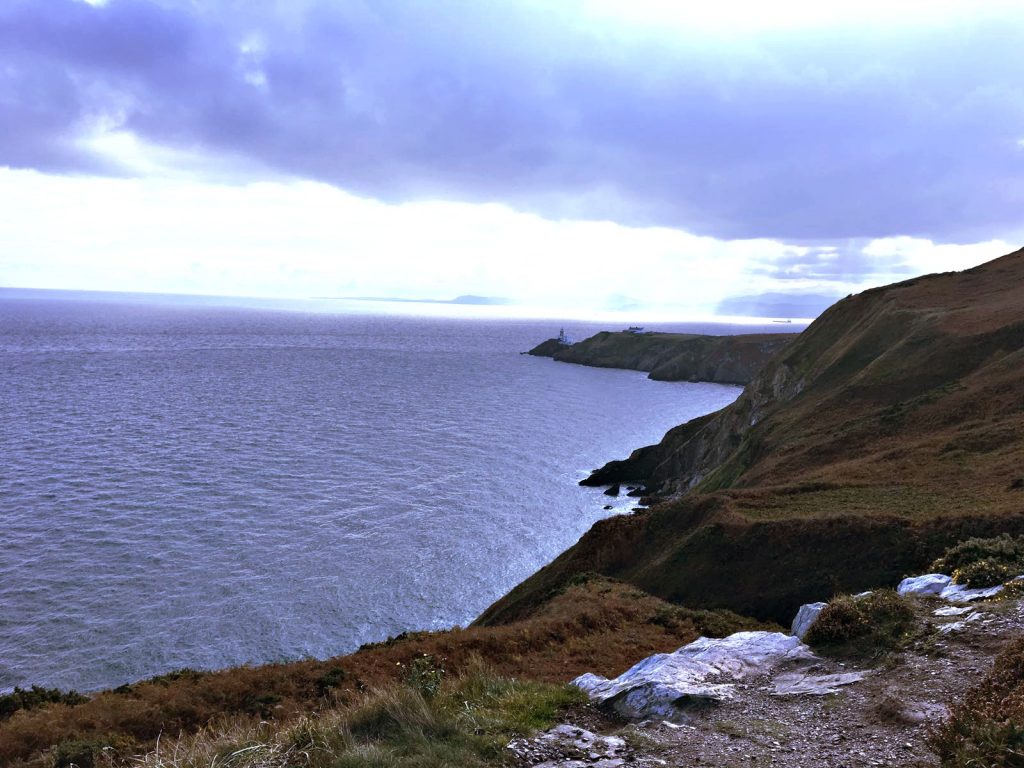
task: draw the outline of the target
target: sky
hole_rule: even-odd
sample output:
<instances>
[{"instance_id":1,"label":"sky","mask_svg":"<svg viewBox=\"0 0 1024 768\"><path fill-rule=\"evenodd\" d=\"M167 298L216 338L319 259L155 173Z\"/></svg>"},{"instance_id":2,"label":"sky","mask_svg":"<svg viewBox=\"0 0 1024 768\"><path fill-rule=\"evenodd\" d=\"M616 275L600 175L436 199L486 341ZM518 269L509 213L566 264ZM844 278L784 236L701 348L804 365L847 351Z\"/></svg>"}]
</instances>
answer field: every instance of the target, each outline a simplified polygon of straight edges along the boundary
<instances>
[{"instance_id":1,"label":"sky","mask_svg":"<svg viewBox=\"0 0 1024 768\"><path fill-rule=\"evenodd\" d=\"M576 311L651 308L684 315L758 306L747 297L795 296L803 307L918 274L969 267L1024 246L1024 3L866 0L689 3L666 0L450 0L4 0L0 5L0 286L287 297L360 296L443 299L469 293Z\"/></svg>"}]
</instances>

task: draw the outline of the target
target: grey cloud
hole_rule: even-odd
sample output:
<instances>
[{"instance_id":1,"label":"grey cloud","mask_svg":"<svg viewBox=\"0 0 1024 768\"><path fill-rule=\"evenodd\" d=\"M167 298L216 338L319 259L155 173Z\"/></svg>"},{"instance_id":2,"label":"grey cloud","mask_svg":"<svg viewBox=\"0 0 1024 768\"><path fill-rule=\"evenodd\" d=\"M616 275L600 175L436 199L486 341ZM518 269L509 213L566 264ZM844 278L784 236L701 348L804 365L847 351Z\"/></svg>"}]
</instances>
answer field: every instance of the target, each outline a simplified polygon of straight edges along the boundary
<instances>
[{"instance_id":1,"label":"grey cloud","mask_svg":"<svg viewBox=\"0 0 1024 768\"><path fill-rule=\"evenodd\" d=\"M8 0L0 15L0 164L75 172L104 170L75 140L94 122L103 118L162 145L236 156L276 173L322 180L354 192L394 201L425 198L502 202L549 216L582 216L678 227L723 238L844 239L904 234L949 241L983 239L1018 230L1024 189L1024 92L1021 18L911 31L768 37L713 48L695 36L680 38L579 25L573 4L445 2L153 3L117 0L96 8L74 0ZM852 255L841 267L854 275L865 268Z\"/></svg>"},{"instance_id":2,"label":"grey cloud","mask_svg":"<svg viewBox=\"0 0 1024 768\"><path fill-rule=\"evenodd\" d=\"M849 283L855 283L871 275L872 262L864 256L863 250L869 241L854 239L843 242L823 244L804 243L800 251L791 251L751 267L749 273L783 281L792 280ZM906 262L895 257L885 260L880 277L885 279L904 274L910 276L916 270Z\"/></svg>"}]
</instances>

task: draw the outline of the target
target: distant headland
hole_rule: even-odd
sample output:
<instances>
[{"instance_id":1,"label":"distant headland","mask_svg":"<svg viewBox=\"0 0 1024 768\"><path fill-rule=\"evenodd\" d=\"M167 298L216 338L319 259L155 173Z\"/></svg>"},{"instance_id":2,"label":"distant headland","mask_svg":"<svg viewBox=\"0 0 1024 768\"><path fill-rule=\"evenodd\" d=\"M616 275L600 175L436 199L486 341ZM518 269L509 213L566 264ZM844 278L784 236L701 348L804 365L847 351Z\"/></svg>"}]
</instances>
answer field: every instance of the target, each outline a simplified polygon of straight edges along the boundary
<instances>
[{"instance_id":1,"label":"distant headland","mask_svg":"<svg viewBox=\"0 0 1024 768\"><path fill-rule=\"evenodd\" d=\"M641 328L632 328L618 332L602 332L574 344L562 335L543 342L529 351L530 355L552 358L557 361L598 367L631 369L648 372L651 379L665 381L700 381L716 383L744 385L750 382L771 358L795 338L795 333L751 334L717 336L697 334L646 332Z\"/></svg>"}]
</instances>

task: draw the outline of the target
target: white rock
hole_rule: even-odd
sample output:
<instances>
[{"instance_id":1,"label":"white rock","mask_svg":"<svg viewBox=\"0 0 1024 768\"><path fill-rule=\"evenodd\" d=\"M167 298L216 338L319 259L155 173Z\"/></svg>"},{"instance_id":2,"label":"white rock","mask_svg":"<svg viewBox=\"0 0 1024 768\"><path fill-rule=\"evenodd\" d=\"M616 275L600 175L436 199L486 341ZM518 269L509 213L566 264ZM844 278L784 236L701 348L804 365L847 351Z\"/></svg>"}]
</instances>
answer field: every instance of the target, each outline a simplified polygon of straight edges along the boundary
<instances>
[{"instance_id":1,"label":"white rock","mask_svg":"<svg viewBox=\"0 0 1024 768\"><path fill-rule=\"evenodd\" d=\"M969 606L958 607L954 606L946 606L933 611L933 615L940 617L959 616L972 611L973 609Z\"/></svg>"},{"instance_id":2,"label":"white rock","mask_svg":"<svg viewBox=\"0 0 1024 768\"><path fill-rule=\"evenodd\" d=\"M999 593L1003 590L1003 586L999 585L987 588L970 589L964 585L956 584L951 584L943 589L939 595L940 598L951 602L968 602L979 599L991 597Z\"/></svg>"},{"instance_id":3,"label":"white rock","mask_svg":"<svg viewBox=\"0 0 1024 768\"><path fill-rule=\"evenodd\" d=\"M968 615L965 619L947 624L938 627L939 633L947 634L962 631L970 624L979 621L984 621L983 614L975 612Z\"/></svg>"},{"instance_id":4,"label":"white rock","mask_svg":"<svg viewBox=\"0 0 1024 768\"><path fill-rule=\"evenodd\" d=\"M721 639L701 638L671 654L658 654L643 660L615 679L609 680L589 673L574 680L573 684L585 691L592 700L610 704L621 716L636 720L652 717L660 719L671 718L676 712L676 705L699 701L723 701L733 697L736 682L755 675L765 673L785 662L811 661L816 658L797 637L781 633L757 631L737 633Z\"/></svg>"},{"instance_id":5,"label":"white rock","mask_svg":"<svg viewBox=\"0 0 1024 768\"><path fill-rule=\"evenodd\" d=\"M794 673L778 675L775 679L772 693L777 696L800 695L825 695L837 692L840 687L852 684L860 681L869 673L862 671L837 674L817 675Z\"/></svg>"},{"instance_id":6,"label":"white rock","mask_svg":"<svg viewBox=\"0 0 1024 768\"><path fill-rule=\"evenodd\" d=\"M953 578L944 574L927 574L903 579L897 588L897 593L902 596L914 595L921 596L939 595L943 590L951 584Z\"/></svg>"},{"instance_id":7,"label":"white rock","mask_svg":"<svg viewBox=\"0 0 1024 768\"><path fill-rule=\"evenodd\" d=\"M820 613L827 603L823 602L817 602L802 605L793 621L791 629L792 634L802 640L810 628L817 619Z\"/></svg>"},{"instance_id":8,"label":"white rock","mask_svg":"<svg viewBox=\"0 0 1024 768\"><path fill-rule=\"evenodd\" d=\"M624 739L614 736L601 736L582 728L568 724L561 724L531 739L522 738L513 740L505 747L522 760L539 768L619 768L624 765L624 757L629 751ZM537 763L538 759L546 761Z\"/></svg>"}]
</instances>

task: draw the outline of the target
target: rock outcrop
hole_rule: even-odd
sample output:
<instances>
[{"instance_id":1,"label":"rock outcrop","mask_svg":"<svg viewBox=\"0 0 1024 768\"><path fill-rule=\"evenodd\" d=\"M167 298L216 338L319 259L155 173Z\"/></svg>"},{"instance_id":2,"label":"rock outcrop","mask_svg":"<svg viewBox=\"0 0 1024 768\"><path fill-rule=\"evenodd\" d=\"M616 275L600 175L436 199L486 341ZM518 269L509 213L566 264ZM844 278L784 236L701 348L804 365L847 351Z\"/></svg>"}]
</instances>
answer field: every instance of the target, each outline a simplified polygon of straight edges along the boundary
<instances>
[{"instance_id":1,"label":"rock outcrop","mask_svg":"<svg viewBox=\"0 0 1024 768\"><path fill-rule=\"evenodd\" d=\"M659 654L646 658L616 678L610 680L590 673L578 677L571 683L588 694L592 700L612 708L619 716L632 720L656 718L673 720L689 705L727 701L734 697L738 683L783 669L790 673L774 681L775 692L780 695L833 693L838 687L862 679L862 672L813 676L806 670L820 660L796 637L777 632L752 631L736 633L722 639L700 638L670 654ZM793 672L797 668L804 668L803 673Z\"/></svg>"},{"instance_id":2,"label":"rock outcrop","mask_svg":"<svg viewBox=\"0 0 1024 768\"><path fill-rule=\"evenodd\" d=\"M897 593L903 596L936 596L941 599L953 602L965 602L992 597L998 594L1005 588L1001 585L973 589L961 584L954 584L951 576L943 574L927 574L919 576L905 578L897 588Z\"/></svg>"}]
</instances>

